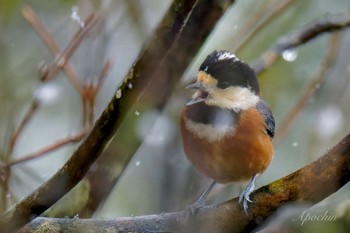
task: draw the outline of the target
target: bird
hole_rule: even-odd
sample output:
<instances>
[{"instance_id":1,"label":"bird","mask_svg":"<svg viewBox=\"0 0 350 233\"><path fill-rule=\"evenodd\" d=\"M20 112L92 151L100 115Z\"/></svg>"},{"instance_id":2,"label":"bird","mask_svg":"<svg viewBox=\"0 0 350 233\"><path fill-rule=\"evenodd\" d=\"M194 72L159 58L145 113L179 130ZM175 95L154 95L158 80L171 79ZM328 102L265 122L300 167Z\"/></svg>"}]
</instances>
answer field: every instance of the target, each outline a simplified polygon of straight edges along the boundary
<instances>
[{"instance_id":1,"label":"bird","mask_svg":"<svg viewBox=\"0 0 350 233\"><path fill-rule=\"evenodd\" d=\"M188 159L198 171L213 180L200 197L196 203L200 205L205 205L205 199L216 183L244 182L249 181L239 198L239 202L248 215L248 203L251 203L250 194L254 191L256 178L266 170L274 155L273 140L275 132L275 121L272 113L266 102L260 98L259 84L254 70L245 62L229 51L225 50L215 50L208 55L200 66L195 82L185 88L190 89L196 89L195 93L182 109L180 113L180 127L184 152Z\"/></svg>"}]
</instances>

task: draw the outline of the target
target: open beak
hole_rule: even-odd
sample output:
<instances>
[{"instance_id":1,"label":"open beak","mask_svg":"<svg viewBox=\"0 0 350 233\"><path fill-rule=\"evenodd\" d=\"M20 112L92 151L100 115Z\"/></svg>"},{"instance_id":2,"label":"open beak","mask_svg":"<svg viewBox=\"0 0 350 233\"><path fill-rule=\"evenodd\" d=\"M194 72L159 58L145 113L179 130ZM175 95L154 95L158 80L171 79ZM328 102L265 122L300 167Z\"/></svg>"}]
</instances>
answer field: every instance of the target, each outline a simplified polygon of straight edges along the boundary
<instances>
[{"instance_id":1,"label":"open beak","mask_svg":"<svg viewBox=\"0 0 350 233\"><path fill-rule=\"evenodd\" d=\"M188 101L186 105L190 105L201 102L207 99L208 97L208 93L206 89L202 83L200 82L196 82L192 84L191 84L186 87L186 89L194 89L198 90L192 99Z\"/></svg>"}]
</instances>

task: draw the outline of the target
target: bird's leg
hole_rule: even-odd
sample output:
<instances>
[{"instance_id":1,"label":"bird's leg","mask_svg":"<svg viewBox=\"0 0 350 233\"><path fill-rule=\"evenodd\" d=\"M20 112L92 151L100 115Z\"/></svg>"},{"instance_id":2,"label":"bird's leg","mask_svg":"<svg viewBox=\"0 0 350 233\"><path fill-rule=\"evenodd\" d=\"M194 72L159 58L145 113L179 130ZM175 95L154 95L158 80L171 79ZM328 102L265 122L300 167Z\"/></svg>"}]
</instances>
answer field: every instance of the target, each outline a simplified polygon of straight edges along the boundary
<instances>
[{"instance_id":1,"label":"bird's leg","mask_svg":"<svg viewBox=\"0 0 350 233\"><path fill-rule=\"evenodd\" d=\"M208 195L214 186L215 186L216 182L217 181L212 180L212 181L205 189L205 191L204 191L196 202L186 207L186 212L189 212L189 214L194 214L201 208L205 206L205 202Z\"/></svg>"},{"instance_id":2,"label":"bird's leg","mask_svg":"<svg viewBox=\"0 0 350 233\"><path fill-rule=\"evenodd\" d=\"M255 187L255 181L258 175L259 174L255 174L251 179L240 196L239 201L239 203L242 203L244 211L248 216L248 202L254 202L250 199L249 195L254 191Z\"/></svg>"}]
</instances>

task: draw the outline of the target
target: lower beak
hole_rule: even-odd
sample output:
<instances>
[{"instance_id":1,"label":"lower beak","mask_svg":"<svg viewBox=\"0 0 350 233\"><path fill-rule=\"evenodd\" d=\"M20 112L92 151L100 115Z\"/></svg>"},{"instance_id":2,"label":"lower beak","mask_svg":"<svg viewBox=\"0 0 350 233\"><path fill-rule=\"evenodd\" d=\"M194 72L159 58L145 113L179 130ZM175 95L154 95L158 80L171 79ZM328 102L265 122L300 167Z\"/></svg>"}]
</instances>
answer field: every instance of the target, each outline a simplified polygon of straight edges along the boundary
<instances>
[{"instance_id":1,"label":"lower beak","mask_svg":"<svg viewBox=\"0 0 350 233\"><path fill-rule=\"evenodd\" d=\"M186 105L190 105L204 101L208 98L208 91L207 93L206 89L201 82L196 82L192 84L191 84L186 87L186 89L196 89L198 90L194 97L190 100L188 101Z\"/></svg>"}]
</instances>

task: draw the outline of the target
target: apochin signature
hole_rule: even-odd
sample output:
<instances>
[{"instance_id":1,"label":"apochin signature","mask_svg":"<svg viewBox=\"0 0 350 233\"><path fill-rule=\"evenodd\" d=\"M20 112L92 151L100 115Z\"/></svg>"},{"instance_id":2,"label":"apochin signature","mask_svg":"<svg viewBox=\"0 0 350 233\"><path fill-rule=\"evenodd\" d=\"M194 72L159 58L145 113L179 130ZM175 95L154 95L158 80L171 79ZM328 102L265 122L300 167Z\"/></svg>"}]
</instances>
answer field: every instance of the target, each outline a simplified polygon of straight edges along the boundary
<instances>
[{"instance_id":1,"label":"apochin signature","mask_svg":"<svg viewBox=\"0 0 350 233\"><path fill-rule=\"evenodd\" d=\"M328 211L328 210L326 211L322 214L315 214L311 213L306 210L302 212L302 214L297 217L292 219L292 221L296 221L300 220L302 225L306 222L311 221L315 222L330 221L336 221L337 219L337 215Z\"/></svg>"}]
</instances>

